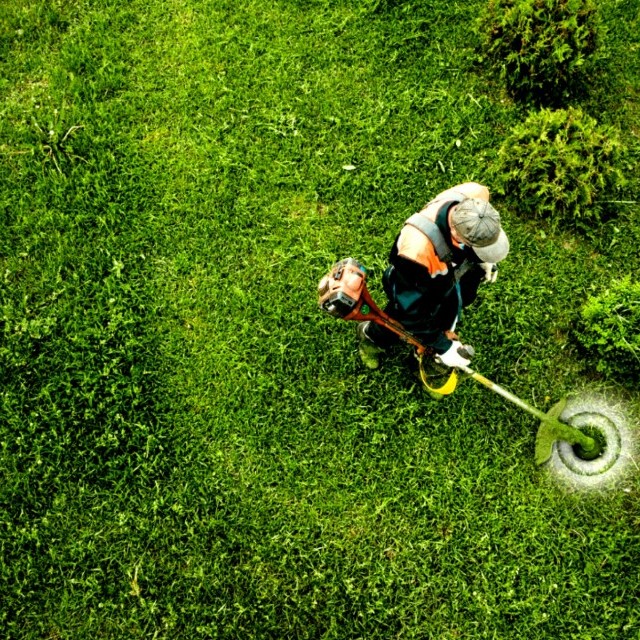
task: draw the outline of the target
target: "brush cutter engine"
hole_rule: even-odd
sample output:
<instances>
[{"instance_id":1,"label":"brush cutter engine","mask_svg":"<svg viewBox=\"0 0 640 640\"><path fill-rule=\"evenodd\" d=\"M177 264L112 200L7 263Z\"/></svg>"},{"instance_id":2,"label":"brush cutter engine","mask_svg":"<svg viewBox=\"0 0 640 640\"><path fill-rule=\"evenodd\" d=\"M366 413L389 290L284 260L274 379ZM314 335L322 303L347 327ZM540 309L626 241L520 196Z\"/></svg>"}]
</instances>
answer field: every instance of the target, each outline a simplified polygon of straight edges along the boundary
<instances>
[{"instance_id":1,"label":"brush cutter engine","mask_svg":"<svg viewBox=\"0 0 640 640\"><path fill-rule=\"evenodd\" d=\"M363 302L362 297L365 289L366 271L362 265L352 258L347 258L333 265L331 272L321 280L318 287L319 301L320 308L336 318L346 319L358 312Z\"/></svg>"},{"instance_id":2,"label":"brush cutter engine","mask_svg":"<svg viewBox=\"0 0 640 640\"><path fill-rule=\"evenodd\" d=\"M376 305L366 286L366 270L359 262L352 258L347 258L333 265L329 274L323 277L318 286L319 307L334 317L345 320L371 321L393 332L406 342L414 347L419 363L419 372L423 383L428 390L441 396L451 394L455 389L458 378L455 369L447 371L446 381L435 389L428 380L429 374L425 370L423 364L424 355L430 358L435 354L432 349L424 345L398 322L389 316Z\"/></svg>"}]
</instances>

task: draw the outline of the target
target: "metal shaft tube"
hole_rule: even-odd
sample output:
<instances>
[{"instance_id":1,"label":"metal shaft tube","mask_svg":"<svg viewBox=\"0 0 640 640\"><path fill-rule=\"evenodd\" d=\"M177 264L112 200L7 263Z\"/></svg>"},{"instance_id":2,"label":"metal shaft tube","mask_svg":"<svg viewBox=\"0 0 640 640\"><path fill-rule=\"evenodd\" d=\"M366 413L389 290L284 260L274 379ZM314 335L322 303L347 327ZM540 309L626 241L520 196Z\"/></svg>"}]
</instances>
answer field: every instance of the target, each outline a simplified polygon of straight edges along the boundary
<instances>
[{"instance_id":1,"label":"metal shaft tube","mask_svg":"<svg viewBox=\"0 0 640 640\"><path fill-rule=\"evenodd\" d=\"M578 445L588 452L596 449L598 445L595 440L575 428L563 423L556 419L551 417L525 402L521 399L497 384L489 380L480 374L465 366L459 367L459 369L489 389L540 420L552 425L556 434L559 439L567 441L570 445Z\"/></svg>"}]
</instances>

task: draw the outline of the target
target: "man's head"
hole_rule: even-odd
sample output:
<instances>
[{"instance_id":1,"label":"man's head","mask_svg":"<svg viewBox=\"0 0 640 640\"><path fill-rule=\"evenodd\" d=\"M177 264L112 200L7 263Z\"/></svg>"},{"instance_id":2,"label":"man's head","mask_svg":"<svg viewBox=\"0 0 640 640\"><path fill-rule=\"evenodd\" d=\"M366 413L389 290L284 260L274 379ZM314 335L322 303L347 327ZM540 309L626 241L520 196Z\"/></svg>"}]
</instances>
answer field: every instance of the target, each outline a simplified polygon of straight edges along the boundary
<instances>
[{"instance_id":1,"label":"man's head","mask_svg":"<svg viewBox=\"0 0 640 640\"><path fill-rule=\"evenodd\" d=\"M453 208L450 219L451 229L464 244L471 246L476 254L483 262L496 263L505 258L509 250L509 241L501 227L499 214L490 203L484 200L475 198L467 198Z\"/></svg>"}]
</instances>

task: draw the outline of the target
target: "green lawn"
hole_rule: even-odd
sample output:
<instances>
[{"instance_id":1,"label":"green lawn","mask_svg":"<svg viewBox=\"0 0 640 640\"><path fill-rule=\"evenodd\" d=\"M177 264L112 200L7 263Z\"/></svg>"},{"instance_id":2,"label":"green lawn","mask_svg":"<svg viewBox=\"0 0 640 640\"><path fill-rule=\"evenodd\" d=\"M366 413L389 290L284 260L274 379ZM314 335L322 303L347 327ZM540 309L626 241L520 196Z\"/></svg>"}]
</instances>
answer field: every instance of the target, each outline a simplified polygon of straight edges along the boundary
<instances>
[{"instance_id":1,"label":"green lawn","mask_svg":"<svg viewBox=\"0 0 640 640\"><path fill-rule=\"evenodd\" d=\"M382 303L380 282L388 251L402 221L440 190L468 179L492 185L491 168L504 137L528 114L478 64L473 19L485 2L334 0L55 0L3 0L0 4L0 595L0 637L9 639L160 638L461 638L640 639L640 482L636 475L602 495L572 494L563 490L532 462L536 421L469 380L445 403L433 404L410 377L401 348L374 374L362 369L355 348L355 326L330 319L316 310L316 284L335 260L352 255L370 267L372 293ZM481 303L463 319L460 335L477 349L474 367L544 411L569 392L605 385L633 414L640 410L636 388L617 380L599 380L571 341L571 329L583 300L619 276L639 273L640 224L634 205L622 205L591 239L527 219L509 197L496 200L513 247L496 283L482 290ZM602 0L607 57L589 92L575 101L601 122L619 127L628 146L626 191L615 198L635 202L640 184L640 44L637 0Z\"/></svg>"}]
</instances>

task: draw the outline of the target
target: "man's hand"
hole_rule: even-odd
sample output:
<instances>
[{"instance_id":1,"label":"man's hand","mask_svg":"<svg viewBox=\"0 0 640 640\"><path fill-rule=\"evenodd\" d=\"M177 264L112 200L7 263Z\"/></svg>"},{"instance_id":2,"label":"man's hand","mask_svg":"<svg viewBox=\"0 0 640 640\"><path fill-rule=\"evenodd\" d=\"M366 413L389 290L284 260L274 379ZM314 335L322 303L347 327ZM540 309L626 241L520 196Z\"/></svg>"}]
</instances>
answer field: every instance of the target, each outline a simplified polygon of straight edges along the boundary
<instances>
[{"instance_id":1,"label":"man's hand","mask_svg":"<svg viewBox=\"0 0 640 640\"><path fill-rule=\"evenodd\" d=\"M453 340L450 348L443 354L437 355L436 359L443 364L449 367L468 367L470 363L470 360L459 353L459 350L466 355L472 354L472 349L457 340ZM467 349L470 351L465 351Z\"/></svg>"},{"instance_id":2,"label":"man's hand","mask_svg":"<svg viewBox=\"0 0 640 640\"><path fill-rule=\"evenodd\" d=\"M484 262L478 264L484 272L484 279L486 282L493 283L497 281L498 272L497 265L493 263L488 263Z\"/></svg>"}]
</instances>

